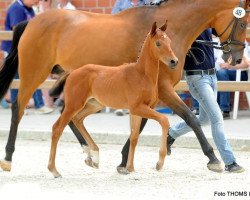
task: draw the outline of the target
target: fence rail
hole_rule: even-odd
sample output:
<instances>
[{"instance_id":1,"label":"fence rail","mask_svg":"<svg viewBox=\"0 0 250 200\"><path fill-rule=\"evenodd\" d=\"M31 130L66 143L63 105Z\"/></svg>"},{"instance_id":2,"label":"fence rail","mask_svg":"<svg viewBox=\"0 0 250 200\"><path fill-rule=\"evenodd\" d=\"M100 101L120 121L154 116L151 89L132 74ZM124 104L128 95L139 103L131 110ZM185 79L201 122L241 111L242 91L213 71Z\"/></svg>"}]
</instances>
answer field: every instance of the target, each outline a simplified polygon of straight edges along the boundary
<instances>
[{"instance_id":1,"label":"fence rail","mask_svg":"<svg viewBox=\"0 0 250 200\"><path fill-rule=\"evenodd\" d=\"M12 40L13 34L13 32L11 31L0 31L0 41L3 40Z\"/></svg>"},{"instance_id":2,"label":"fence rail","mask_svg":"<svg viewBox=\"0 0 250 200\"><path fill-rule=\"evenodd\" d=\"M248 81L218 81L218 91L238 91L245 92L250 91L250 82ZM187 91L189 90L186 81L182 80L175 86L175 90L178 91ZM43 89L47 89L52 87L54 84L56 80L46 80L46 81L42 83L39 87L39 88ZM12 90L14 88L18 89L20 84L20 80L19 79L15 79L12 83L11 86Z\"/></svg>"}]
</instances>

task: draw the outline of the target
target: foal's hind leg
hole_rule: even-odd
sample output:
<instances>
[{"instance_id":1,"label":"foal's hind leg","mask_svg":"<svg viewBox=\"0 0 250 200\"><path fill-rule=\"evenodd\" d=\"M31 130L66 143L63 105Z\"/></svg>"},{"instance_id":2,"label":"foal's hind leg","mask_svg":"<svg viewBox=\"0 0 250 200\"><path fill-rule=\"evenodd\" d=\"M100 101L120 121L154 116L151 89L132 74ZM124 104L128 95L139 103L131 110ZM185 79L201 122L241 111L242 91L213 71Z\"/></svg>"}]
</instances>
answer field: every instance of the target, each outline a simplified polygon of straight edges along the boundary
<instances>
[{"instance_id":1,"label":"foal's hind leg","mask_svg":"<svg viewBox=\"0 0 250 200\"><path fill-rule=\"evenodd\" d=\"M99 149L87 131L83 124L83 120L89 115L95 113L100 110L104 108L104 106L94 99L92 99L88 101L85 106L72 120L75 125L80 131L83 137L87 142L88 146L84 145L82 146L84 151L84 152L88 154L88 156L85 161L86 164L91 167L98 168L99 166Z\"/></svg>"},{"instance_id":2,"label":"foal's hind leg","mask_svg":"<svg viewBox=\"0 0 250 200\"><path fill-rule=\"evenodd\" d=\"M49 171L52 173L55 178L62 177L56 168L55 161L57 146L59 139L62 134L64 129L71 119L74 113L74 111L72 110L64 110L60 117L59 118L55 123L53 126L52 131L52 137L50 153L49 161L48 166Z\"/></svg>"}]
</instances>

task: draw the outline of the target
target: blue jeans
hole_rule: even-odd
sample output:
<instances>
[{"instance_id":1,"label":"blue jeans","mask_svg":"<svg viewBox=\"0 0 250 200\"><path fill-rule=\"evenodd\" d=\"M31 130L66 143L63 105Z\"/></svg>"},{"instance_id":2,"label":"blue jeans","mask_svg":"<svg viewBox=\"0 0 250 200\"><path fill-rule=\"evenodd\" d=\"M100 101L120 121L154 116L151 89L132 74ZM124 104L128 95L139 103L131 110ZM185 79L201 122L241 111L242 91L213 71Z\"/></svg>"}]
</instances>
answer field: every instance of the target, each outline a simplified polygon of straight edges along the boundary
<instances>
[{"instance_id":1,"label":"blue jeans","mask_svg":"<svg viewBox=\"0 0 250 200\"><path fill-rule=\"evenodd\" d=\"M43 92L39 89L35 91L33 95L34 103L35 108L38 109L44 106L45 105L44 102L42 93ZM14 103L17 97L18 91L18 89L11 89L10 93L11 97L11 103ZM16 74L14 78L17 79L19 78L18 74Z\"/></svg>"},{"instance_id":2,"label":"blue jeans","mask_svg":"<svg viewBox=\"0 0 250 200\"><path fill-rule=\"evenodd\" d=\"M230 112L230 92L218 92L218 95L217 100L221 110L223 111ZM236 79L236 70L221 69L216 72L217 78L220 81L235 81ZM242 71L241 74L241 79L242 81L246 81L248 80L248 76L247 71Z\"/></svg>"},{"instance_id":3,"label":"blue jeans","mask_svg":"<svg viewBox=\"0 0 250 200\"><path fill-rule=\"evenodd\" d=\"M224 131L224 123L221 111L216 99L217 95L217 80L216 75L192 75L186 77L189 88L191 94L199 103L199 116L196 117L199 119L201 125L211 124L212 135L215 143L220 154L222 159L226 165L232 164L236 160L231 148L225 136ZM193 130L186 124L187 123L183 121L174 125L169 129L169 133L174 139Z\"/></svg>"}]
</instances>

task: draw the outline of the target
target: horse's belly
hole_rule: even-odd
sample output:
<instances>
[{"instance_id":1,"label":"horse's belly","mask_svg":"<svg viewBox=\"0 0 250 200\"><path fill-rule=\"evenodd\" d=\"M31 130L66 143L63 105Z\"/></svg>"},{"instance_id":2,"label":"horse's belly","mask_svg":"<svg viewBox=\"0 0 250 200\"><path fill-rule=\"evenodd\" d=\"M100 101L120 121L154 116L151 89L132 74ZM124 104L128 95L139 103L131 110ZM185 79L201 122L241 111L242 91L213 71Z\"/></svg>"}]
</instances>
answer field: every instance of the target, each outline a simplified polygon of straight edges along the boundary
<instances>
[{"instance_id":1,"label":"horse's belly","mask_svg":"<svg viewBox=\"0 0 250 200\"><path fill-rule=\"evenodd\" d=\"M116 109L123 109L128 108L128 106L125 98L115 94L116 93L113 93L111 94L105 91L104 90L102 94L92 94L93 97L99 102L103 105Z\"/></svg>"}]
</instances>

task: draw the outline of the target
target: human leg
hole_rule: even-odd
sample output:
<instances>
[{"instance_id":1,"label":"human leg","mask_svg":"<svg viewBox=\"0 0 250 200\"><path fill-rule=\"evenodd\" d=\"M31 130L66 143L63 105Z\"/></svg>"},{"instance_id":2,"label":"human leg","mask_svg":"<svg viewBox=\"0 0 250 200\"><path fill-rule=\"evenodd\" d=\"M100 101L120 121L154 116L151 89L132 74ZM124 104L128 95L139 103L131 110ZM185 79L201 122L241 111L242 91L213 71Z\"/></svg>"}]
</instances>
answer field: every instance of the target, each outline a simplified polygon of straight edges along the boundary
<instances>
[{"instance_id":1,"label":"human leg","mask_svg":"<svg viewBox=\"0 0 250 200\"><path fill-rule=\"evenodd\" d=\"M231 117L229 116L230 108L230 92L218 92L218 96L217 101L218 99L219 106L222 112L225 112L225 117ZM230 79L230 71L232 70L225 69L221 69L216 72L217 79L220 81L229 81ZM226 116L226 113L228 113L228 116Z\"/></svg>"},{"instance_id":2,"label":"human leg","mask_svg":"<svg viewBox=\"0 0 250 200\"><path fill-rule=\"evenodd\" d=\"M35 105L35 108L38 109L44 106L45 105L44 102L41 89L38 89L34 92L33 97Z\"/></svg>"},{"instance_id":3,"label":"human leg","mask_svg":"<svg viewBox=\"0 0 250 200\"><path fill-rule=\"evenodd\" d=\"M33 96L36 112L36 113L41 114L47 114L52 112L53 110L52 108L46 107L44 103L43 96L41 89L37 89L34 93Z\"/></svg>"},{"instance_id":4,"label":"human leg","mask_svg":"<svg viewBox=\"0 0 250 200\"><path fill-rule=\"evenodd\" d=\"M224 123L220 108L216 100L217 98L217 80L216 76L212 75L213 76L204 75L200 80L194 81L193 82L192 77L187 78L188 83L191 94L197 99L209 118L211 123L212 135L215 143L223 161L224 161L225 165L230 165L237 162L236 161L236 160L231 147L227 140L225 136L224 129Z\"/></svg>"}]
</instances>

